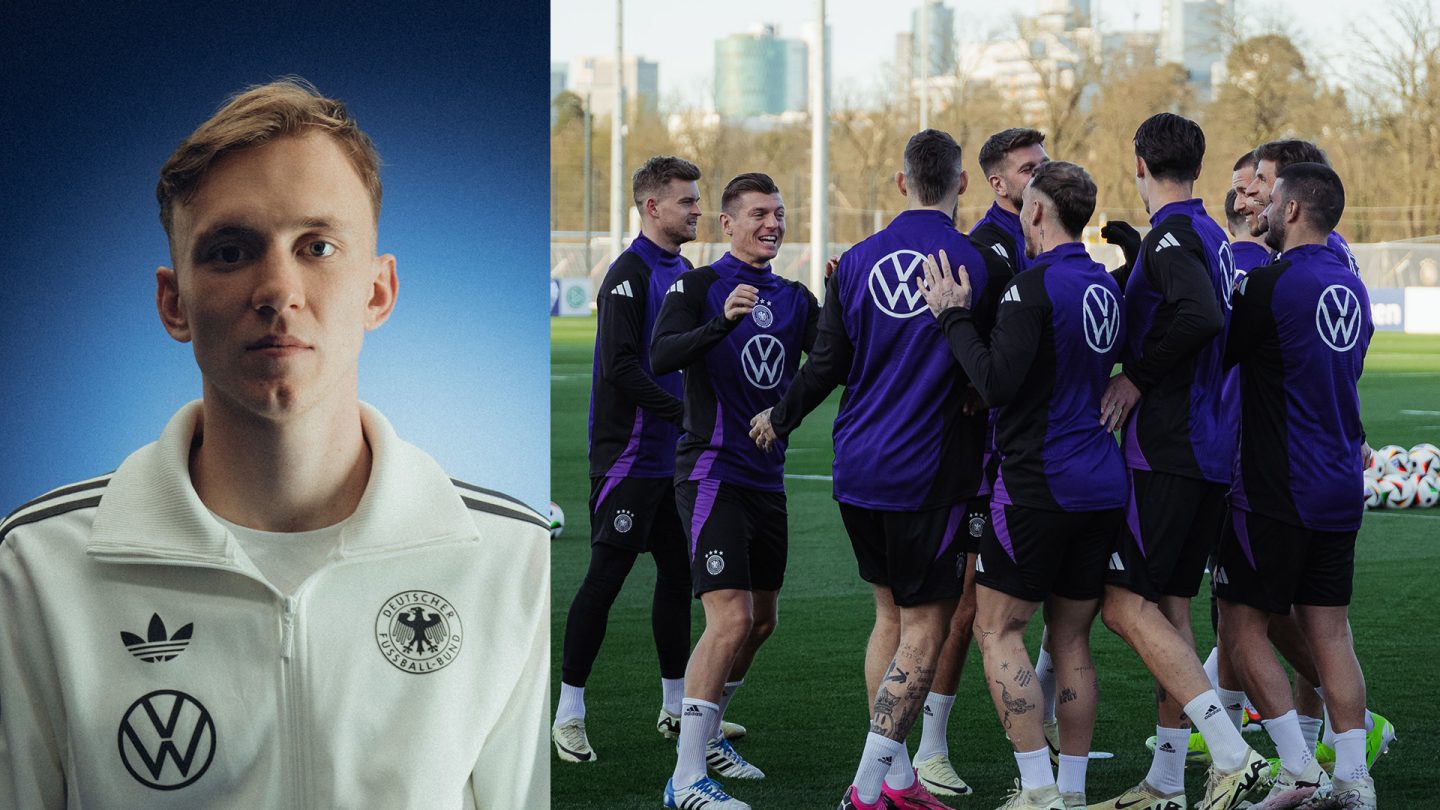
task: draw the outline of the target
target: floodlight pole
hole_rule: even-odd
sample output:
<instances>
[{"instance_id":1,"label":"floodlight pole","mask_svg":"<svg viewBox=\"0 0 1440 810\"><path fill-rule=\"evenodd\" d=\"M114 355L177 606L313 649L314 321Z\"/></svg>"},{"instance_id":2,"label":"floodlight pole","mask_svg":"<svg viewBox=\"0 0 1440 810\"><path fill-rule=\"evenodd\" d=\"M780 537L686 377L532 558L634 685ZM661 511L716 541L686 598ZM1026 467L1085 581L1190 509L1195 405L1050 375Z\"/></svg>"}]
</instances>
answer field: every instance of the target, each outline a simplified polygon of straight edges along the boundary
<instances>
[{"instance_id":1,"label":"floodlight pole","mask_svg":"<svg viewBox=\"0 0 1440 810\"><path fill-rule=\"evenodd\" d=\"M919 126L921 130L928 129L928 75L930 67L929 54L930 45L928 0L921 0L920 13L919 82Z\"/></svg>"},{"instance_id":2,"label":"floodlight pole","mask_svg":"<svg viewBox=\"0 0 1440 810\"><path fill-rule=\"evenodd\" d=\"M619 256L623 249L624 221L625 210L622 180L624 172L624 132L625 104L623 50L623 0L616 0L615 50L613 71L614 93L614 107L612 115L610 190L610 237L612 258Z\"/></svg>"},{"instance_id":3,"label":"floodlight pole","mask_svg":"<svg viewBox=\"0 0 1440 810\"><path fill-rule=\"evenodd\" d=\"M812 125L811 228L811 255L809 279L810 289L823 300L824 271L828 250L828 90L829 84L827 51L826 0L816 0L817 26L816 40L810 54L810 104Z\"/></svg>"},{"instance_id":4,"label":"floodlight pole","mask_svg":"<svg viewBox=\"0 0 1440 810\"><path fill-rule=\"evenodd\" d=\"M584 95L583 122L584 139L583 168L583 178L584 198L583 213L584 245L584 262L585 274L588 276L592 268L591 241L593 222L592 202L593 192L593 172L592 163L593 141L593 119L591 109L591 94L588 90Z\"/></svg>"}]
</instances>

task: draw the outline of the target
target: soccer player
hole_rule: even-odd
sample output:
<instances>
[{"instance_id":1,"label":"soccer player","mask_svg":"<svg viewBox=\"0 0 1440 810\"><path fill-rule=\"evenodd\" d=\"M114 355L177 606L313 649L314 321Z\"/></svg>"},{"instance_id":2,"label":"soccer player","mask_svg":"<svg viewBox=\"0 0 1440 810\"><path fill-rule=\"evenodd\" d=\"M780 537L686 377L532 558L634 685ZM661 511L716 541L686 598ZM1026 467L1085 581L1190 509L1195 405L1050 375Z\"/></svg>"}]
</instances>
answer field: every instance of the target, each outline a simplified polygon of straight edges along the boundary
<instances>
[{"instance_id":1,"label":"soccer player","mask_svg":"<svg viewBox=\"0 0 1440 810\"><path fill-rule=\"evenodd\" d=\"M156 442L139 449L112 473L54 491L14 511L0 529L0 805L18 810L95 805L134 807L538 807L549 801L544 731L548 656L548 540L545 520L508 498L450 479L429 456L398 438L382 414L358 400L358 361L365 333L386 323L397 298L396 259L376 252L381 190L376 150L343 105L295 79L251 88L232 99L184 140L161 168L157 196L173 264L156 271L156 306L168 335L193 346L203 395L177 412Z\"/></svg>"},{"instance_id":2,"label":"soccer player","mask_svg":"<svg viewBox=\"0 0 1440 810\"><path fill-rule=\"evenodd\" d=\"M561 687L551 734L559 757L566 762L592 762L597 756L586 736L584 688L605 636L608 612L639 555L650 551L657 569L650 622L661 669L662 705L657 726L668 739L678 734L685 665L690 647L690 594L689 561L674 497L675 447L682 413L680 373L655 376L650 369L649 340L664 293L682 273L693 268L679 252L680 246L694 239L701 211L698 184L700 170L690 162L674 156L655 156L638 168L632 178L633 199L641 217L641 232L609 268L597 297L597 321L590 417L591 555L589 567L569 610L564 638Z\"/></svg>"},{"instance_id":3,"label":"soccer player","mask_svg":"<svg viewBox=\"0 0 1440 810\"><path fill-rule=\"evenodd\" d=\"M1293 614L1312 653L1336 733L1334 801L1343 808L1375 808L1375 787L1367 769L1364 677L1354 653L1348 617L1356 533L1364 512L1358 498L1348 496L1360 488L1363 434L1356 386L1373 329L1367 292L1357 276L1327 242L1344 209L1344 189L1338 177L1328 166L1308 162L1291 164L1276 175L1262 216L1267 245L1281 253L1279 262L1250 272L1237 289L1227 363L1238 363L1241 374L1241 435L1239 469L1230 497L1232 511L1223 533L1215 577L1221 604L1221 640L1277 747L1282 765L1264 807L1289 807L1326 789L1327 778L1303 741L1285 675L1266 642L1270 615ZM1304 488L1292 485L1290 459L1303 451L1308 471Z\"/></svg>"},{"instance_id":4,"label":"soccer player","mask_svg":"<svg viewBox=\"0 0 1440 810\"><path fill-rule=\"evenodd\" d=\"M786 437L841 383L847 388L834 425L834 494L863 579L872 585L877 615L864 657L868 700L872 702L871 724L854 781L839 805L843 808L944 808L915 777L904 739L925 705L941 647L961 589L965 558L959 537L967 502L980 482L984 413L965 414L964 393L968 383L926 308L918 285L925 256L944 249L975 270L976 286L984 295L988 268L978 249L954 227L953 214L967 183L960 147L949 134L930 128L909 139L895 183L908 205L887 227L846 251L828 284L816 348L773 411L756 415L751 432L762 448ZM989 259L1003 270L1003 262L993 253Z\"/></svg>"},{"instance_id":5,"label":"soccer player","mask_svg":"<svg viewBox=\"0 0 1440 810\"><path fill-rule=\"evenodd\" d=\"M1244 743L1237 728L1227 719L1194 651L1189 609L1222 522L1235 449L1235 430L1227 421L1221 397L1224 332L1234 274L1227 238L1192 194L1205 151L1204 133L1192 120L1162 112L1141 123L1134 138L1137 185L1153 226L1142 242L1125 289L1124 303L1128 330L1123 369L1113 377L1101 402L1100 421L1112 429L1124 424L1123 444L1130 477L1130 501L1125 524L1109 564L1101 613L1105 623L1138 653L1157 682L1158 744L1148 773L1140 784L1099 808L1161 809L1171 802L1183 804L1185 759L1192 721L1208 745L1213 764L1200 810L1230 810L1260 783L1268 763Z\"/></svg>"},{"instance_id":6,"label":"soccer player","mask_svg":"<svg viewBox=\"0 0 1440 810\"><path fill-rule=\"evenodd\" d=\"M763 453L748 437L750 416L772 406L794 377L802 351L810 351L816 336L819 304L804 286L776 276L770 265L782 245L786 228L784 204L779 189L767 175L747 172L732 179L723 189L720 222L731 243L730 250L715 263L681 275L666 293L652 336L651 363L657 375L684 369L684 434L678 443L675 476L677 504L687 538L694 594L701 600L707 624L688 661L676 768L664 791L664 806L689 810L748 810L749 805L731 797L705 773L707 764L721 775L757 779L765 774L742 758L718 731L724 711L764 641L774 632L788 548L783 470L784 442Z\"/></svg>"},{"instance_id":7,"label":"soccer player","mask_svg":"<svg viewBox=\"0 0 1440 810\"><path fill-rule=\"evenodd\" d=\"M1270 254L1262 237L1253 236L1252 217L1249 213L1245 197L1232 187L1225 196L1226 228L1233 256L1237 280L1254 268L1268 264Z\"/></svg>"},{"instance_id":8,"label":"soccer player","mask_svg":"<svg viewBox=\"0 0 1440 810\"><path fill-rule=\"evenodd\" d=\"M1043 146L1045 136L1040 131L1026 128L1009 128L989 137L982 146L979 155L979 164L994 195L994 201L984 216L971 230L970 237L985 248L992 250L1010 266L1012 276L1030 266L1025 253L1025 242L1019 218L1023 191L1036 167L1050 159Z\"/></svg>"},{"instance_id":9,"label":"soccer player","mask_svg":"<svg viewBox=\"0 0 1440 810\"><path fill-rule=\"evenodd\" d=\"M1310 142L1297 139L1270 141L1253 150L1256 161L1253 178L1245 190L1251 210L1259 212L1269 204L1273 183L1279 172L1289 165L1301 162L1315 162L1329 167L1329 160L1318 146ZM1359 266L1346 240L1335 231L1327 235L1326 244L1342 258L1355 274L1359 275ZM1268 223L1262 218L1257 218L1251 234L1257 237L1263 236Z\"/></svg>"},{"instance_id":10,"label":"soccer player","mask_svg":"<svg viewBox=\"0 0 1440 810\"><path fill-rule=\"evenodd\" d=\"M952 281L949 255L927 259L925 299L945 332L952 351L984 400L1000 409L995 445L1001 459L992 497L992 519L982 540L976 568L977 612L975 627L996 712L1012 744L1022 778L1004 809L1067 810L1086 807L1084 781L1099 692L1088 640L1102 591L1105 561L1121 523L1125 501L1124 464L1115 441L1093 416L1124 339L1118 286L1102 266L1090 259L1078 238L1094 210L1096 189L1088 173L1075 164L1051 161L1037 167L1023 193L1022 221L1030 267L1013 278L1001 297L989 348L981 337L973 307L975 289L964 266L955 268L959 282ZM1038 709L1040 688L1022 639L1026 625L1043 602L1060 691L1061 753L1058 785L1052 767Z\"/></svg>"}]
</instances>

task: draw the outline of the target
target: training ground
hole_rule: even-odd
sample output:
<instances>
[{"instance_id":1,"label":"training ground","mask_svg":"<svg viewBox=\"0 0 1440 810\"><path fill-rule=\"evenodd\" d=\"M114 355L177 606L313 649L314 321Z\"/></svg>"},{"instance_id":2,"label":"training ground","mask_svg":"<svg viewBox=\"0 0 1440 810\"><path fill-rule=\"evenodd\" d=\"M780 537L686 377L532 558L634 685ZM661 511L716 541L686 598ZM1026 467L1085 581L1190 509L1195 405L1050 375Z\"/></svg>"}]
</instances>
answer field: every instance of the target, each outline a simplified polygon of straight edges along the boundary
<instances>
[{"instance_id":1,"label":"training ground","mask_svg":"<svg viewBox=\"0 0 1440 810\"><path fill-rule=\"evenodd\" d=\"M861 581L830 490L831 431L839 390L792 437L787 460L790 554L777 631L760 653L727 716L751 731L736 747L768 776L763 781L723 780L731 795L764 809L834 807L852 778L870 721L862 673L863 650L873 617L871 589ZM1389 809L1433 807L1440 768L1440 696L1434 671L1440 652L1440 512L1439 508L1368 512L1357 545L1352 624L1372 706L1396 724L1400 739L1374 768L1380 802ZM674 745L655 732L661 693L649 619L653 564L643 556L611 611L608 635L586 690L588 735L599 759L580 765L552 760L552 808L657 808L675 761ZM569 522L553 547L551 700L559 691L561 649L566 613L588 563L586 427L595 320L591 318L553 318L552 323L552 498L562 506ZM1371 346L1360 390L1365 424L1371 445L1440 443L1440 337L1379 332ZM1150 761L1143 741L1154 732L1153 683L1137 657L1097 621L1091 638L1102 688L1093 748L1116 755L1089 765L1087 795L1092 803L1112 798L1144 777ZM952 761L976 794L947 802L958 808L993 808L1002 802L1018 771L983 683L980 652L972 646L951 718L949 736ZM1193 623L1202 658L1212 645L1206 584L1196 601ZM1189 768L1186 793L1197 802L1203 791L1204 770ZM1262 732L1245 738L1269 757L1275 752ZM698 602L693 602L693 638L698 638L704 619ZM1040 643L1038 617L1027 636L1032 654ZM919 723L911 735L911 753L919 741Z\"/></svg>"}]
</instances>

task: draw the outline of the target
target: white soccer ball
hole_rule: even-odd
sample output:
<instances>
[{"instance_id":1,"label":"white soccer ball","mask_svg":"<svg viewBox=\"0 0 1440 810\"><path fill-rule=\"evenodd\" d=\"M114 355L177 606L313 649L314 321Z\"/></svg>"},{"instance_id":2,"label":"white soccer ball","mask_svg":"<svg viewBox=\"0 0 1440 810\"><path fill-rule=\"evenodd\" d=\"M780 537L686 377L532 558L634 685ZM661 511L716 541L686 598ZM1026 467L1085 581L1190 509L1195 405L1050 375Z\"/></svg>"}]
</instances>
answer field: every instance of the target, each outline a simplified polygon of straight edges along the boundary
<instances>
[{"instance_id":1,"label":"white soccer ball","mask_svg":"<svg viewBox=\"0 0 1440 810\"><path fill-rule=\"evenodd\" d=\"M1383 474L1406 473L1410 472L1410 463L1408 451L1403 447L1391 444L1374 450L1374 456L1378 458L1378 464Z\"/></svg>"},{"instance_id":2,"label":"white soccer ball","mask_svg":"<svg viewBox=\"0 0 1440 810\"><path fill-rule=\"evenodd\" d=\"M1414 504L1416 493L1415 484L1411 477L1403 474L1391 474L1383 477L1379 483L1385 508L1396 509L1406 508Z\"/></svg>"},{"instance_id":3,"label":"white soccer ball","mask_svg":"<svg viewBox=\"0 0 1440 810\"><path fill-rule=\"evenodd\" d=\"M1371 477L1367 474L1364 480L1364 502L1367 509L1373 509L1378 508L1383 504L1384 498L1380 485L1380 479L1378 477Z\"/></svg>"},{"instance_id":4,"label":"white soccer ball","mask_svg":"<svg viewBox=\"0 0 1440 810\"><path fill-rule=\"evenodd\" d=\"M1430 443L1420 443L1411 448L1408 452L1409 469L1411 473L1427 474L1433 472L1440 471L1440 448Z\"/></svg>"},{"instance_id":5,"label":"white soccer ball","mask_svg":"<svg viewBox=\"0 0 1440 810\"><path fill-rule=\"evenodd\" d=\"M1427 508L1434 506L1440 501L1440 478L1434 474L1426 475L1414 473L1411 477L1416 490L1414 506L1418 507Z\"/></svg>"},{"instance_id":6,"label":"white soccer ball","mask_svg":"<svg viewBox=\"0 0 1440 810\"><path fill-rule=\"evenodd\" d=\"M1374 480L1378 481L1378 479L1382 477L1383 473L1377 466L1368 466L1361 472L1367 481ZM1372 455L1372 462L1374 457Z\"/></svg>"},{"instance_id":7,"label":"white soccer ball","mask_svg":"<svg viewBox=\"0 0 1440 810\"><path fill-rule=\"evenodd\" d=\"M1366 463L1363 471L1365 475L1377 478L1381 477L1385 472L1383 468L1384 464L1378 453L1372 450L1368 460Z\"/></svg>"},{"instance_id":8,"label":"white soccer ball","mask_svg":"<svg viewBox=\"0 0 1440 810\"><path fill-rule=\"evenodd\" d=\"M562 509L556 502L551 501L549 505L550 533L552 540L557 538L562 534L565 522L565 517Z\"/></svg>"}]
</instances>

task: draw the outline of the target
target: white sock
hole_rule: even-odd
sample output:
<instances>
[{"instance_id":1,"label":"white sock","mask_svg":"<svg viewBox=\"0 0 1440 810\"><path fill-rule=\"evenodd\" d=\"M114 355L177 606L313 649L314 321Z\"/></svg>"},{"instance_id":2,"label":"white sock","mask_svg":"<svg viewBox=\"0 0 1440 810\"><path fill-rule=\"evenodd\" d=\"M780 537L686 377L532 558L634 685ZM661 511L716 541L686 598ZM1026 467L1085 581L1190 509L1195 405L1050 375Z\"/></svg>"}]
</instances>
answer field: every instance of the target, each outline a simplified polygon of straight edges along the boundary
<instances>
[{"instance_id":1,"label":"white sock","mask_svg":"<svg viewBox=\"0 0 1440 810\"><path fill-rule=\"evenodd\" d=\"M1316 746L1324 724L1322 719L1302 715L1298 715L1298 724L1301 731L1302 738L1312 756L1316 753Z\"/></svg>"},{"instance_id":2,"label":"white sock","mask_svg":"<svg viewBox=\"0 0 1440 810\"><path fill-rule=\"evenodd\" d=\"M1213 689L1220 693L1221 689L1219 682L1218 663L1218 648L1213 646L1203 665L1204 671Z\"/></svg>"},{"instance_id":3,"label":"white sock","mask_svg":"<svg viewBox=\"0 0 1440 810\"><path fill-rule=\"evenodd\" d=\"M1060 793L1085 793L1086 773L1089 760L1088 756L1072 756L1061 754L1059 758L1059 764L1057 784Z\"/></svg>"},{"instance_id":4,"label":"white sock","mask_svg":"<svg viewBox=\"0 0 1440 810\"><path fill-rule=\"evenodd\" d=\"M1035 669L1038 683L1042 692L1043 700L1043 708L1042 719L1047 722L1056 720L1056 686L1053 661L1048 650L1042 647L1037 658Z\"/></svg>"},{"instance_id":5,"label":"white sock","mask_svg":"<svg viewBox=\"0 0 1440 810\"><path fill-rule=\"evenodd\" d=\"M1216 693L1220 699L1225 713L1237 730L1241 729L1243 724L1244 710L1247 699L1246 694L1242 691L1217 688Z\"/></svg>"},{"instance_id":6,"label":"white sock","mask_svg":"<svg viewBox=\"0 0 1440 810\"><path fill-rule=\"evenodd\" d=\"M1367 733L1373 731L1375 723L1373 713L1367 708L1365 712L1365 729Z\"/></svg>"},{"instance_id":7,"label":"white sock","mask_svg":"<svg viewBox=\"0 0 1440 810\"><path fill-rule=\"evenodd\" d=\"M1163 795L1169 796L1184 791L1184 769L1191 730L1187 728L1167 728L1156 725L1157 744L1149 771L1144 780Z\"/></svg>"},{"instance_id":8,"label":"white sock","mask_svg":"<svg viewBox=\"0 0 1440 810\"><path fill-rule=\"evenodd\" d=\"M716 704L696 698L685 697L682 702L682 716L676 766L672 776L672 783L677 789L691 785L706 775L705 749L709 730L720 712Z\"/></svg>"},{"instance_id":9,"label":"white sock","mask_svg":"<svg viewBox=\"0 0 1440 810\"><path fill-rule=\"evenodd\" d=\"M562 681L560 693L557 704L555 720L556 725L575 718L584 719L586 712L584 701L584 687L567 684Z\"/></svg>"},{"instance_id":10,"label":"white sock","mask_svg":"<svg viewBox=\"0 0 1440 810\"><path fill-rule=\"evenodd\" d=\"M913 759L923 762L938 754L948 756L947 730L949 716L955 700L955 695L942 695L931 691L927 696L924 706L923 713L921 742Z\"/></svg>"},{"instance_id":11,"label":"white sock","mask_svg":"<svg viewBox=\"0 0 1440 810\"><path fill-rule=\"evenodd\" d=\"M1244 763L1249 746L1242 739L1239 732L1225 714L1218 696L1213 690L1206 690L1185 705L1184 711L1205 740L1211 753L1213 763L1218 770L1229 771L1236 769Z\"/></svg>"},{"instance_id":12,"label":"white sock","mask_svg":"<svg viewBox=\"0 0 1440 810\"><path fill-rule=\"evenodd\" d=\"M1336 755L1334 777L1348 781L1362 780L1369 775L1366 765L1366 731L1362 729L1353 729L1335 735L1334 747Z\"/></svg>"},{"instance_id":13,"label":"white sock","mask_svg":"<svg viewBox=\"0 0 1440 810\"><path fill-rule=\"evenodd\" d=\"M853 782L860 801L866 804L873 804L880 798L882 782L889 771L895 758L903 754L905 744L873 732L869 732L859 765Z\"/></svg>"},{"instance_id":14,"label":"white sock","mask_svg":"<svg viewBox=\"0 0 1440 810\"><path fill-rule=\"evenodd\" d=\"M1054 784L1055 780L1049 759L1049 750L1047 746L1028 752L1018 752L1014 755L1021 774L1022 789L1031 790Z\"/></svg>"},{"instance_id":15,"label":"white sock","mask_svg":"<svg viewBox=\"0 0 1440 810\"><path fill-rule=\"evenodd\" d=\"M908 788L915 782L916 774L909 757L907 746L902 743L898 752L894 757L891 767L884 778L884 782L894 789L899 790L904 790Z\"/></svg>"},{"instance_id":16,"label":"white sock","mask_svg":"<svg viewBox=\"0 0 1440 810\"><path fill-rule=\"evenodd\" d=\"M719 704L718 715L716 721L716 729L719 729L719 722L723 720L727 709L735 693L744 682L742 678L741 680L726 682L723 688L722 695Z\"/></svg>"},{"instance_id":17,"label":"white sock","mask_svg":"<svg viewBox=\"0 0 1440 810\"><path fill-rule=\"evenodd\" d=\"M1310 753L1301 734L1296 711L1293 709L1280 717L1267 720L1264 728L1275 743L1282 767L1295 776L1301 774L1311 758Z\"/></svg>"},{"instance_id":18,"label":"white sock","mask_svg":"<svg viewBox=\"0 0 1440 810\"><path fill-rule=\"evenodd\" d=\"M679 715L684 695L684 677L673 679L661 678L662 690L662 708L667 712L673 715Z\"/></svg>"}]
</instances>

